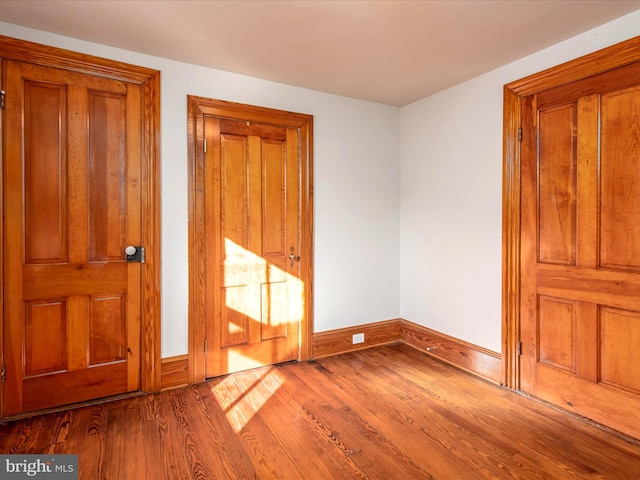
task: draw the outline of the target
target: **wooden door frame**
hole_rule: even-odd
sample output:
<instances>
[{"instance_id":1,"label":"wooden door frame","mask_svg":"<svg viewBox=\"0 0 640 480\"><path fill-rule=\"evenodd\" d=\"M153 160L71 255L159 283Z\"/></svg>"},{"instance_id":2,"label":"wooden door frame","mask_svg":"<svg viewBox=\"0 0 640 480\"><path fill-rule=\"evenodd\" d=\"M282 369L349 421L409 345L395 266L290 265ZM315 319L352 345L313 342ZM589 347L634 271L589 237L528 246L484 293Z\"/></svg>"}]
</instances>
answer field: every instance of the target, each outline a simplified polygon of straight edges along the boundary
<instances>
[{"instance_id":1,"label":"wooden door frame","mask_svg":"<svg viewBox=\"0 0 640 480\"><path fill-rule=\"evenodd\" d=\"M206 377L205 346L206 322L205 300L206 288L206 275L205 268L206 246L203 233L205 226L203 130L202 129L204 115L296 128L300 131L300 211L300 278L304 285L304 295L305 301L299 336L299 361L312 359L313 313L313 197L313 116L195 96L187 96L188 111L189 229L189 339L188 376L190 384L202 382Z\"/></svg>"},{"instance_id":2,"label":"wooden door frame","mask_svg":"<svg viewBox=\"0 0 640 480\"><path fill-rule=\"evenodd\" d=\"M521 289L520 255L521 235L520 225L521 217L521 173L519 133L521 126L521 114L522 98L555 87L581 80L640 60L640 36L628 40L510 83L504 86L503 109L503 166L502 251L502 384L516 390L520 390L520 362L518 345L520 341L520 311Z\"/></svg>"},{"instance_id":3,"label":"wooden door frame","mask_svg":"<svg viewBox=\"0 0 640 480\"><path fill-rule=\"evenodd\" d=\"M142 106L141 185L141 240L146 252L145 263L142 268L141 303L141 341L140 350L141 390L147 392L160 390L161 370L161 300L160 277L161 269L160 246L161 237L160 228L160 72L155 70L8 37L0 35L0 59L7 59L78 72L140 85ZM0 309L0 331L4 332L3 313ZM0 245L4 245L3 233L0 229ZM0 275L3 279L3 263L0 263Z\"/></svg>"}]
</instances>

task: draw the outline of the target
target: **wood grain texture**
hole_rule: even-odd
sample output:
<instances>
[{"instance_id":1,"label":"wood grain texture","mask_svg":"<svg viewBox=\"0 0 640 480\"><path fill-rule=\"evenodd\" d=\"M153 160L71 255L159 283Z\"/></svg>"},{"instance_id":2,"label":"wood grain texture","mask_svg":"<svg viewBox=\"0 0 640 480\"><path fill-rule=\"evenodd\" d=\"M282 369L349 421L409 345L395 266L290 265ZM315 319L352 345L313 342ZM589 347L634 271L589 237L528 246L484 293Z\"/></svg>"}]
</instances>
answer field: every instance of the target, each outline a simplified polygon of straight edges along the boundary
<instances>
[{"instance_id":1,"label":"wood grain texture","mask_svg":"<svg viewBox=\"0 0 640 480\"><path fill-rule=\"evenodd\" d=\"M508 88L520 97L540 92L555 87L571 83L636 62L640 57L640 35L631 39L567 62L508 84Z\"/></svg>"},{"instance_id":2,"label":"wood grain texture","mask_svg":"<svg viewBox=\"0 0 640 480\"><path fill-rule=\"evenodd\" d=\"M316 333L313 338L313 357L314 359L363 349L378 345L393 343L400 341L400 319L390 320L334 330ZM364 334L364 343L353 344L352 340L353 334Z\"/></svg>"},{"instance_id":3,"label":"wood grain texture","mask_svg":"<svg viewBox=\"0 0 640 480\"><path fill-rule=\"evenodd\" d=\"M606 77L617 88L623 88L626 81L638 76L626 74L640 58L640 36L510 83L504 86L503 121L503 288L502 300L503 308L503 384L516 389L521 388L520 375L522 368L528 369L527 365L521 365L517 354L520 337L520 324L529 320L520 316L526 310L520 306L520 298L527 297L521 292L520 251L521 247L520 218L521 203L527 209L526 202L521 202L521 157L523 149L533 148L535 132L526 131L526 123L522 125L522 117L528 115L523 110L523 100L538 93L543 105L551 105L558 101L557 96L566 101L567 96L578 98L589 94L594 85L601 84L601 80L595 80L596 75L616 69L621 73ZM580 233L590 230L597 232L584 218L598 206L582 200L578 194L578 228ZM597 107L597 99L579 100L579 116L578 129L587 132L596 128L592 122L584 123L585 114ZM590 152L584 146L584 142L578 139L578 163L596 165ZM598 172L578 176L578 185L592 184ZM578 263L583 266L593 266L593 259L578 255ZM536 109L529 108L529 114ZM579 240L579 246L586 240ZM550 93L553 88L556 94Z\"/></svg>"},{"instance_id":4,"label":"wood grain texture","mask_svg":"<svg viewBox=\"0 0 640 480\"><path fill-rule=\"evenodd\" d=\"M206 237L197 233L205 230L205 223L204 148L204 127L203 114L195 102L187 101L188 167L188 219L189 285L189 335L188 360L189 384L201 382L205 377L205 342L206 322L194 319L205 319L206 288L206 268L199 267L194 269L191 267L206 265Z\"/></svg>"},{"instance_id":5,"label":"wood grain texture","mask_svg":"<svg viewBox=\"0 0 640 480\"><path fill-rule=\"evenodd\" d=\"M140 84L143 84L159 72L145 67L131 65L126 63L80 53L0 35L0 49L3 58L18 59L32 64L49 66L56 65L60 68L66 70L93 74L103 77Z\"/></svg>"},{"instance_id":6,"label":"wood grain texture","mask_svg":"<svg viewBox=\"0 0 640 480\"><path fill-rule=\"evenodd\" d=\"M0 450L4 453L78 453L80 480L111 479L273 479L320 480L338 478L401 479L523 479L598 478L616 480L635 478L640 460L640 444L621 437L544 404L479 379L406 345L387 345L313 361L266 367L218 378L198 385L0 424Z\"/></svg>"},{"instance_id":7,"label":"wood grain texture","mask_svg":"<svg viewBox=\"0 0 640 480\"><path fill-rule=\"evenodd\" d=\"M436 357L459 368L499 384L501 380L500 367L501 358L500 354L446 335L425 327L403 319L395 319L317 333L314 336L313 347L314 359L365 349L381 345L397 343L404 343ZM364 332L365 343L352 344L352 335Z\"/></svg>"},{"instance_id":8,"label":"wood grain texture","mask_svg":"<svg viewBox=\"0 0 640 480\"><path fill-rule=\"evenodd\" d=\"M617 91L601 96L601 136L599 168L600 172L600 226L599 251L600 267L618 269L640 271L640 244L637 240L640 235L640 203L631 200L639 197L640 169L637 164L640 157L640 85L636 87Z\"/></svg>"},{"instance_id":9,"label":"wood grain texture","mask_svg":"<svg viewBox=\"0 0 640 480\"><path fill-rule=\"evenodd\" d=\"M521 172L520 161L519 131L521 123L521 98L505 86L503 94L503 148L502 213L502 345L503 358L501 369L502 384L516 390L520 388L520 363L517 353L518 343L520 339L520 273L519 269L520 253L520 178Z\"/></svg>"},{"instance_id":10,"label":"wood grain texture","mask_svg":"<svg viewBox=\"0 0 640 480\"><path fill-rule=\"evenodd\" d=\"M634 63L572 83L558 86L522 99L521 181L521 310L520 323L522 339L521 382L523 391L636 437L640 436L637 423L628 419L640 416L640 383L633 372L639 359L635 346L640 335L640 315L639 287L640 251L636 242L640 230L637 183L640 177L638 160L640 87L638 79L640 62Z\"/></svg>"},{"instance_id":11,"label":"wood grain texture","mask_svg":"<svg viewBox=\"0 0 640 480\"><path fill-rule=\"evenodd\" d=\"M190 279L189 328L191 332L189 346L189 375L191 384L202 381L207 374L206 364L220 364L220 355L214 353L220 349L219 338L207 338L206 320L221 302L212 302L213 295L207 295L205 278L212 276L215 269L215 252L207 251L207 235L202 234L209 225L213 225L220 217L215 206L219 203L214 196L214 183L212 175L206 176L204 146L205 124L208 136L220 136L212 119L219 117L243 122L223 121L238 134L255 124L272 125L286 128L287 142L295 136L297 148L289 147L286 156L291 157L293 152L300 157L299 188L299 200L300 235L297 276L302 287L304 300L302 319L299 323L300 332L297 350L299 359L304 360L310 357L313 327L312 287L313 243L312 174L312 140L313 116L210 99L201 97L189 96L188 101L189 206L189 263ZM219 147L208 141L208 155L219 156L213 151ZM266 132L275 129L258 126ZM205 357L205 338L207 342L208 353Z\"/></svg>"},{"instance_id":12,"label":"wood grain texture","mask_svg":"<svg viewBox=\"0 0 640 480\"><path fill-rule=\"evenodd\" d=\"M406 344L425 352L456 367L498 384L501 382L501 358L500 354L464 341L438 332L423 326L404 320L400 323L401 340Z\"/></svg>"},{"instance_id":13,"label":"wood grain texture","mask_svg":"<svg viewBox=\"0 0 640 480\"><path fill-rule=\"evenodd\" d=\"M11 38L0 35L0 49L3 58L28 63L36 69L44 67L55 67L63 77L81 73L91 75L96 86L108 83L115 88L118 84L124 86L124 82L142 92L137 96L142 112L139 117L131 116L131 122L138 124L141 139L139 157L143 173L137 184L141 190L142 218L142 243L146 249L146 261L141 277L142 287L141 296L142 312L137 312L142 324L141 328L133 328L130 332L142 331L142 345L141 350L129 355L131 361L141 365L141 375L130 383L139 389L141 377L143 390L151 391L160 387L160 177L160 159L159 155L160 135L160 72L155 70ZM83 143L72 139L69 155L80 158L87 154L75 146ZM71 102L70 107L75 110L85 108L83 102ZM71 216L71 223L84 222L82 215ZM9 247L3 231L0 241L5 249ZM79 358L70 359L78 366L83 361ZM4 331L3 319L0 319L0 330ZM18 252L16 246L12 245L11 249ZM73 239L73 245L81 245Z\"/></svg>"},{"instance_id":14,"label":"wood grain texture","mask_svg":"<svg viewBox=\"0 0 640 480\"><path fill-rule=\"evenodd\" d=\"M141 302L142 306L141 317L141 387L143 391L155 391L160 388L161 380L161 226L160 112L160 71L150 74L142 87L142 148L140 189L142 209L141 244L145 246L145 263L141 273Z\"/></svg>"},{"instance_id":15,"label":"wood grain texture","mask_svg":"<svg viewBox=\"0 0 640 480\"><path fill-rule=\"evenodd\" d=\"M181 355L172 357L163 358L161 364L162 372L161 389L163 390L170 389L189 384L188 365L188 355Z\"/></svg>"},{"instance_id":16,"label":"wood grain texture","mask_svg":"<svg viewBox=\"0 0 640 480\"><path fill-rule=\"evenodd\" d=\"M5 303L5 311L24 311L29 321L23 326L24 318L10 315L4 325L5 331L14 331L12 338L23 338L22 346L14 345L8 352L14 354L22 348L22 359L8 361L7 375L25 381L23 396L14 388L4 390L5 407L3 415L16 415L33 408L54 407L53 399L64 405L86 400L88 391L109 395L139 389L139 335L131 336L128 343L125 332L140 332L140 327L128 324L140 321L140 281L128 283L127 271L132 269L124 261L125 239L139 240L140 210L139 196L130 206L137 214L129 216L124 212L127 183L126 170L139 171L139 155L125 156L125 150L139 153L141 141L137 125L125 134L125 120L139 124L140 101L124 104L123 83L99 77L9 60L6 82L13 86L4 114L8 121L12 141L22 144L6 149L3 189L22 190L23 200L15 196L5 198L4 231L22 239L25 250L12 251L16 261L4 265L4 285L22 279L22 291ZM134 363L125 371L136 378L115 379L108 376L123 372L102 366L127 360L126 352L134 352ZM91 268L97 265L116 274L106 282ZM58 375L61 379L55 392L51 387ZM101 96L96 99L92 89L101 89ZM129 310L136 313L131 320L125 315ZM22 118L21 131L13 131ZM114 391L115 385L124 386L122 391ZM84 375L76 372L85 368L89 369ZM141 87L134 85L131 90L138 91ZM44 247L50 241L54 248ZM24 367L13 370L22 362ZM74 388L73 379L80 383Z\"/></svg>"},{"instance_id":17,"label":"wood grain texture","mask_svg":"<svg viewBox=\"0 0 640 480\"><path fill-rule=\"evenodd\" d=\"M4 279L4 229L3 222L0 222L0 278ZM0 312L0 345L4 345L0 354L0 362L5 365L4 352L5 338L4 331L4 312ZM4 135L5 130L4 121L0 121L0 152L4 152ZM3 395L0 395L0 416L4 410L4 402ZM0 291L0 304L5 305L4 292L4 287ZM0 196L0 211L4 212L4 194ZM0 62L0 78L4 78L4 62Z\"/></svg>"},{"instance_id":18,"label":"wood grain texture","mask_svg":"<svg viewBox=\"0 0 640 480\"><path fill-rule=\"evenodd\" d=\"M577 178L575 133L577 129L577 105L567 104L540 112L538 118L538 127L540 134L538 149L538 226L539 230L538 257L540 262L575 265L576 259L576 184Z\"/></svg>"}]
</instances>

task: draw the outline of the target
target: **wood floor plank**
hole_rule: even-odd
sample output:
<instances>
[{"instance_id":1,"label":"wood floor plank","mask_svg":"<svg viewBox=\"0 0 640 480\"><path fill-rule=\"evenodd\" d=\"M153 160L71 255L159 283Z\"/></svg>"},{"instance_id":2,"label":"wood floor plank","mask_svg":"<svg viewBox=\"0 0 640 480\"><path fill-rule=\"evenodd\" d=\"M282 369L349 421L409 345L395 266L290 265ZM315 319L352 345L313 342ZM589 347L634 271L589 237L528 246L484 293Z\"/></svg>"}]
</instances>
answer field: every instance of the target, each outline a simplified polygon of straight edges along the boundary
<instances>
[{"instance_id":1,"label":"wood floor plank","mask_svg":"<svg viewBox=\"0 0 640 480\"><path fill-rule=\"evenodd\" d=\"M171 396L172 392L165 392L162 394L158 395L157 410L158 408L158 430L160 438L161 449L159 453L163 461L164 477L167 480L180 480L189 477L191 473L190 468L190 453L189 448L192 445L186 443L180 424L177 420L174 413L171 401Z\"/></svg>"},{"instance_id":2,"label":"wood floor plank","mask_svg":"<svg viewBox=\"0 0 640 480\"><path fill-rule=\"evenodd\" d=\"M133 407L131 402L119 402L108 406L107 415L107 427L104 434L105 440L105 455L101 478L107 479L116 478L125 480L137 478L144 479L144 464L141 460L142 449L141 422ZM128 461L133 458L133 465Z\"/></svg>"},{"instance_id":3,"label":"wood floor plank","mask_svg":"<svg viewBox=\"0 0 640 480\"><path fill-rule=\"evenodd\" d=\"M323 433L329 446L337 450L337 452L350 457L359 470L369 478L387 479L391 478L434 479L430 472L408 455L378 429L328 390L323 388L325 379L315 375L315 369L306 369L303 378L295 373L300 371L299 366L284 366L283 370L286 374L288 384L295 386L290 392L289 402L301 402L306 413Z\"/></svg>"},{"instance_id":4,"label":"wood floor plank","mask_svg":"<svg viewBox=\"0 0 640 480\"><path fill-rule=\"evenodd\" d=\"M481 478L502 478L500 472L492 473L491 468L495 462L486 460L486 455L478 451L476 445L470 449L465 447L468 443L464 431L455 425L443 420L438 411L441 407L433 401L425 402L416 409L409 404L413 399L414 392L405 391L390 384L369 380L367 375L361 373L362 369L352 374L346 374L339 368L343 363L341 359L339 364L332 360L322 361L336 376L334 380L342 389L344 402L350 400L361 406L361 415L366 415L368 421L382 429L392 438L394 442L429 468L436 478L473 478L480 473ZM348 361L344 363L348 372ZM501 454L497 453L495 457L499 459ZM378 368L374 374L380 374ZM488 468L488 473L483 471Z\"/></svg>"},{"instance_id":5,"label":"wood floor plank","mask_svg":"<svg viewBox=\"0 0 640 480\"><path fill-rule=\"evenodd\" d=\"M292 478L304 478L303 473L299 469L279 440L271 431L259 415L253 417L241 427L235 438L236 444L226 445L227 448L239 449L243 448L250 460L255 470L256 478L278 478L279 472L289 472ZM230 422L226 415L232 415L228 409L222 410L216 399L213 391L220 382L212 381L201 384L198 387L212 423L220 428L227 428L232 430ZM225 438L230 438L232 442L234 437L225 434Z\"/></svg>"},{"instance_id":6,"label":"wood floor plank","mask_svg":"<svg viewBox=\"0 0 640 480\"><path fill-rule=\"evenodd\" d=\"M619 480L640 479L640 441L629 440L555 408L474 377L408 346L390 345L304 363L293 363L261 368L214 379L195 386L58 412L0 424L0 453L78 453L80 480L167 480L270 479L295 480L371 479L506 480L596 479Z\"/></svg>"},{"instance_id":7,"label":"wood floor plank","mask_svg":"<svg viewBox=\"0 0 640 480\"><path fill-rule=\"evenodd\" d=\"M104 430L106 426L101 425L105 414L104 405L97 405L71 410L72 415L67 436L65 442L57 444L55 454L78 454L79 480L98 480L104 478L102 471L105 453ZM102 419L98 423L95 419Z\"/></svg>"},{"instance_id":8,"label":"wood floor plank","mask_svg":"<svg viewBox=\"0 0 640 480\"><path fill-rule=\"evenodd\" d=\"M624 472L617 469L618 460L623 463L630 461L630 457L616 455L616 449L607 450L608 460L600 456L601 441L593 442L578 429L588 425L583 422L558 411L552 412L546 406L543 415L539 415L537 410L518 405L516 401L519 396L503 388L504 395L496 395L496 386L475 377L454 376L439 382L431 383L424 382L421 374L412 373L412 368L405 368L400 375L414 381L426 389L435 389L451 406L450 410L454 411L459 410L467 412L471 421L466 423L466 428L473 431L478 435L485 435L493 431L498 436L504 436L505 431L514 432L510 440L518 450L517 457L536 465L538 470L542 472L545 464L554 473L559 465L563 465L563 478L604 478L624 476ZM561 436L556 435L560 421L571 433L569 442ZM527 401L528 407L539 406L538 402ZM615 438L613 443L617 443L621 439ZM482 402L478 402L478 397L484 398ZM473 385L473 390L464 387ZM589 432L594 432L594 428L589 428Z\"/></svg>"},{"instance_id":9,"label":"wood floor plank","mask_svg":"<svg viewBox=\"0 0 640 480\"><path fill-rule=\"evenodd\" d=\"M211 421L212 410L204 403L199 386L192 386L184 389L182 393L184 394L187 417L192 427L194 440L200 447L208 465L214 473L214 478L255 478L255 472L252 464L241 443L233 431L222 423Z\"/></svg>"},{"instance_id":10,"label":"wood floor plank","mask_svg":"<svg viewBox=\"0 0 640 480\"><path fill-rule=\"evenodd\" d=\"M328 448L323 434L317 431L318 427L298 402L290 403L280 390L286 387L286 383L278 389L269 389L263 384L248 376L246 372L232 377L237 388L230 382L228 386L236 402L237 416L235 421L246 423L259 414L273 434L296 461L298 469L303 472L304 478L365 478L362 473L350 459ZM261 402L261 399L268 395L268 401Z\"/></svg>"},{"instance_id":11,"label":"wood floor plank","mask_svg":"<svg viewBox=\"0 0 640 480\"><path fill-rule=\"evenodd\" d=\"M52 415L44 415L26 419L20 423L18 428L14 432L15 442L6 453L24 453L28 454L41 452L45 453L50 445L54 442L55 434L54 428L56 421L56 416Z\"/></svg>"},{"instance_id":12,"label":"wood floor plank","mask_svg":"<svg viewBox=\"0 0 640 480\"><path fill-rule=\"evenodd\" d=\"M622 475L623 471L616 471L616 465L620 462L628 461L630 457L614 448L608 450L606 456L601 456L600 442L592 439L581 430L585 426L589 427L588 432L595 430L583 422L558 411L550 411L546 406L542 415L536 410L530 408L541 404L529 401L526 406L520 406L514 393L505 390L505 395L495 395L495 386L477 378L458 376L434 383L424 383L420 374L412 374L410 368L405 368L401 375L413 379L424 388L433 389L449 402L453 411L464 407L473 420L466 425L480 436L492 431L501 436L509 429L519 432L518 436L509 440L518 448L518 457L523 458L537 458L536 463L545 457L551 465L565 464L566 471L565 475L574 475L577 479L589 474L593 478L601 474L603 479L611 475ZM561 420L568 429L573 430L570 443L564 442L554 435ZM474 395L470 394L468 389L460 388L471 383L474 385ZM614 443L628 446L629 442L623 441L616 437ZM483 395L484 401L478 402L478 395ZM598 473L605 465L607 471ZM499 412L498 416L492 412Z\"/></svg>"},{"instance_id":13,"label":"wood floor plank","mask_svg":"<svg viewBox=\"0 0 640 480\"><path fill-rule=\"evenodd\" d=\"M401 376L410 378L425 388L435 388L443 398L469 412L473 419L470 424L480 436L491 430L503 436L505 431L514 432L510 439L519 450L518 456L524 456L537 464L544 459L552 469L562 464L562 476L568 478L625 478L626 473L617 466L639 461L637 444L633 444L616 436L610 436L608 447L603 455L601 430L575 417L526 398L506 389L502 389L503 395L496 395L496 386L474 376L458 375L430 384L424 382L420 373L414 375L411 368L403 368ZM568 435L557 435L560 425Z\"/></svg>"}]
</instances>

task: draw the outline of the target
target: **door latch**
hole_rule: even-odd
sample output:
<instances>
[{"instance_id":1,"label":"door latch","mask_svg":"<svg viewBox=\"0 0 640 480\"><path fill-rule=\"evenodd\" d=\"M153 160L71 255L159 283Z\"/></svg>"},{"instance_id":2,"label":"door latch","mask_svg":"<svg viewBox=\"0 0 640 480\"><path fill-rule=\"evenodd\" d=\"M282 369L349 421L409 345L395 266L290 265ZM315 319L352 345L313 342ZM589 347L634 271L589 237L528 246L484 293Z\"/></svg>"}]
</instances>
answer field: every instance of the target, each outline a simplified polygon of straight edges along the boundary
<instances>
[{"instance_id":1,"label":"door latch","mask_svg":"<svg viewBox=\"0 0 640 480\"><path fill-rule=\"evenodd\" d=\"M126 260L129 264L133 262L145 263L145 252L144 247L138 246L128 246L125 248Z\"/></svg>"},{"instance_id":2,"label":"door latch","mask_svg":"<svg viewBox=\"0 0 640 480\"><path fill-rule=\"evenodd\" d=\"M288 256L288 257L290 260L290 266L292 267L294 266L294 262L298 261L300 258L300 257L295 255L295 247L291 246L293 247L290 247L290 253Z\"/></svg>"}]
</instances>

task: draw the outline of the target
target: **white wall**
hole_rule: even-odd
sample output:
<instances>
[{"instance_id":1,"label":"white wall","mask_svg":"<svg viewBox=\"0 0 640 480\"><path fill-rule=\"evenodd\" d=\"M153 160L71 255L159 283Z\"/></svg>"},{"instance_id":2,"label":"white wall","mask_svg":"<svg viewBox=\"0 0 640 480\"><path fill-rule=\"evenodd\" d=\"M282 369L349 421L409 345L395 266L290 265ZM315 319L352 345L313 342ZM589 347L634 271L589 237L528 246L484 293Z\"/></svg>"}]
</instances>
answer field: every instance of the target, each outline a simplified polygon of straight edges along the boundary
<instances>
[{"instance_id":1,"label":"white wall","mask_svg":"<svg viewBox=\"0 0 640 480\"><path fill-rule=\"evenodd\" d=\"M495 351L501 351L501 250L502 90L503 84L640 34L640 10L574 38L400 109L393 107L336 96L94 44L0 22L1 34L162 70L161 122L162 134L162 316L162 356L167 357L187 353L187 310L188 306L187 229L186 94L191 94L305 113L314 115L314 178L315 226L314 331L321 331L401 317Z\"/></svg>"},{"instance_id":2,"label":"white wall","mask_svg":"<svg viewBox=\"0 0 640 480\"><path fill-rule=\"evenodd\" d=\"M502 90L504 84L630 38L640 34L640 10L600 27L466 82L401 108L401 317L495 351L501 352L501 208L502 154Z\"/></svg>"},{"instance_id":3,"label":"white wall","mask_svg":"<svg viewBox=\"0 0 640 480\"><path fill-rule=\"evenodd\" d=\"M0 34L161 70L162 266L162 357L185 354L188 348L187 183L186 95L191 94L314 115L314 190L315 226L314 331L321 331L399 317L399 245L400 173L399 169L400 133L400 110L394 107L331 95L85 42L0 22Z\"/></svg>"}]
</instances>

